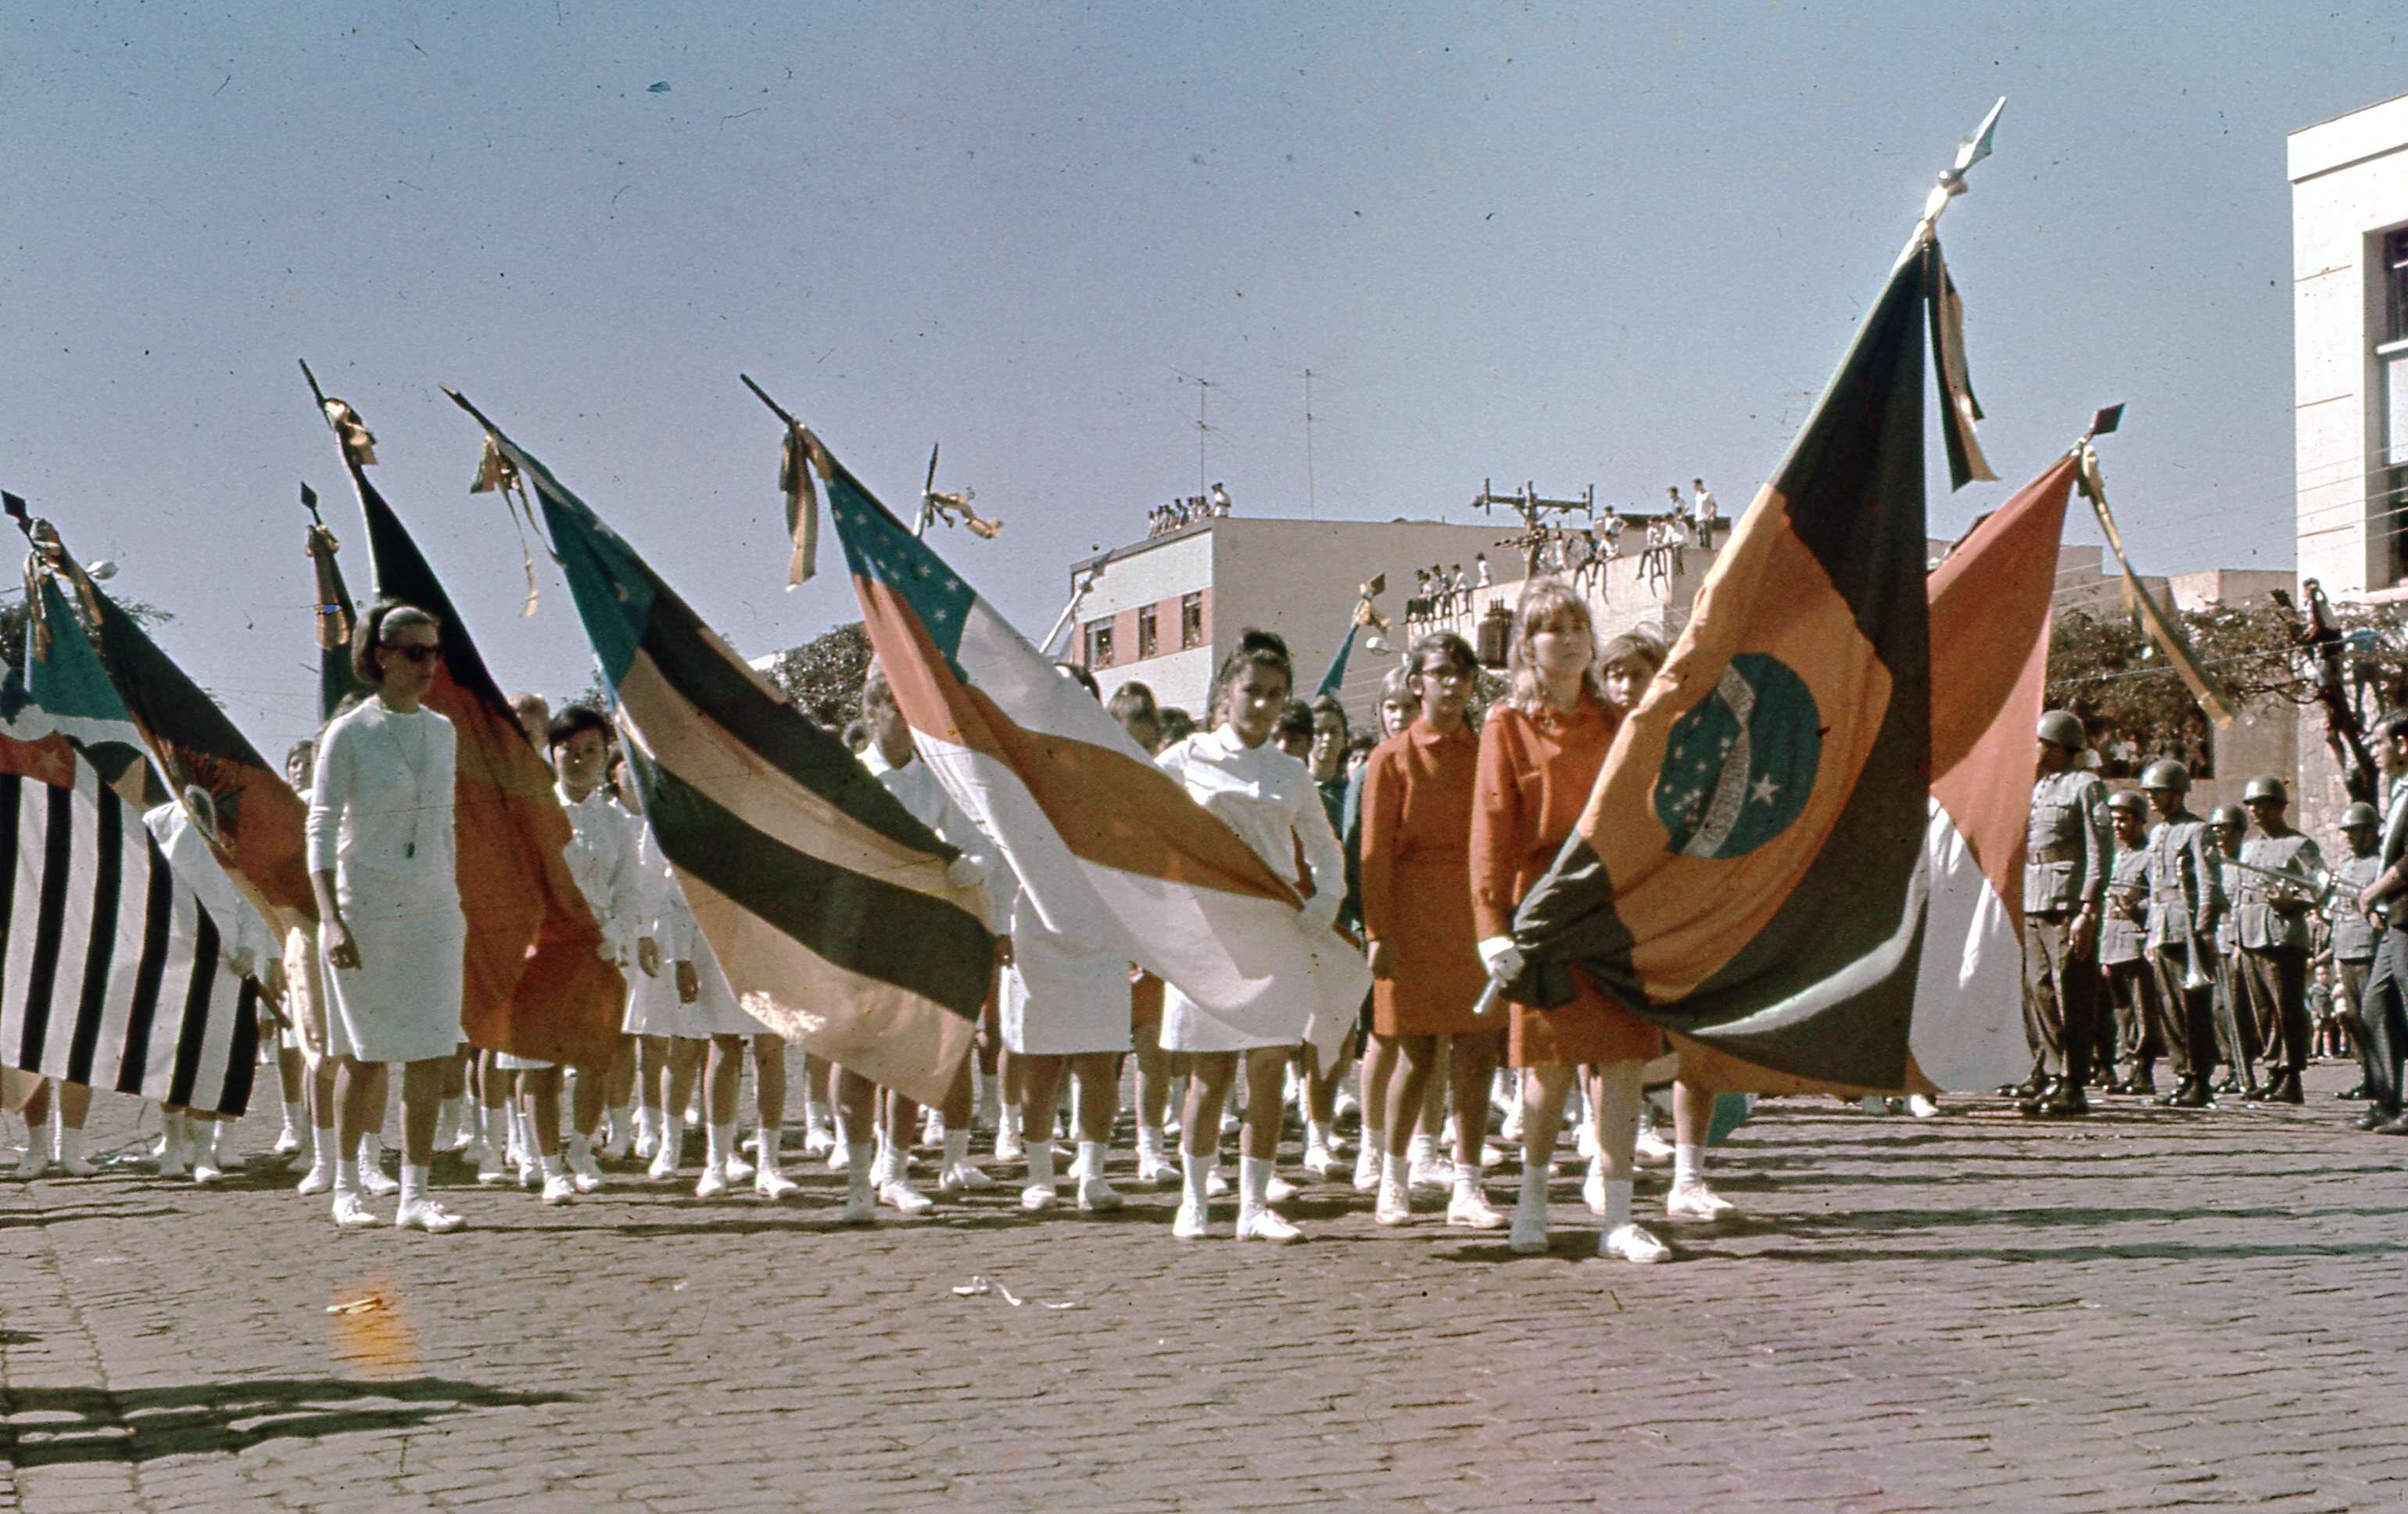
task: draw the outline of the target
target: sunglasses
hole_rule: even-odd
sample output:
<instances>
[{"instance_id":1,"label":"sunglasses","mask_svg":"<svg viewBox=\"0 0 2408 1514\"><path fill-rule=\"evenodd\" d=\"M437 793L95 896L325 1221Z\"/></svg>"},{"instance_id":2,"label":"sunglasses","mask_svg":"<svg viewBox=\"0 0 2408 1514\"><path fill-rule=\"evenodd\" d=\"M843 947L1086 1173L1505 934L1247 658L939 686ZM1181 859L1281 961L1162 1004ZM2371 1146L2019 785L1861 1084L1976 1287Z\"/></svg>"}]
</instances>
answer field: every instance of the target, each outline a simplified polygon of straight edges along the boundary
<instances>
[{"instance_id":1,"label":"sunglasses","mask_svg":"<svg viewBox=\"0 0 2408 1514\"><path fill-rule=\"evenodd\" d=\"M423 643L408 644L380 643L380 650L388 656L396 656L416 664L424 665L439 660L443 653L438 645Z\"/></svg>"}]
</instances>

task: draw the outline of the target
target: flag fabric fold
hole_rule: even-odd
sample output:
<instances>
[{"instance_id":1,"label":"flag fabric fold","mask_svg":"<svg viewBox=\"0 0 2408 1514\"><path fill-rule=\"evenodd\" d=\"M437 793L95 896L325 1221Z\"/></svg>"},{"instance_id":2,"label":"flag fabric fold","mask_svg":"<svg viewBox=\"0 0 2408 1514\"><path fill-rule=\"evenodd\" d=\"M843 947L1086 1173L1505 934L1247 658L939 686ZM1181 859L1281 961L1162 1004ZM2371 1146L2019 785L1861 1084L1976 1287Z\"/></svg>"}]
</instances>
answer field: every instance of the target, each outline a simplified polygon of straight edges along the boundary
<instances>
[{"instance_id":1,"label":"flag fabric fold","mask_svg":"<svg viewBox=\"0 0 2408 1514\"><path fill-rule=\"evenodd\" d=\"M1127 958L1177 987L1207 1016L1245 1037L1293 1021L1299 998L1308 1008L1307 1038L1333 1057L1370 985L1359 950L1337 932L1307 930L1295 889L1137 747L1098 702L1065 677L921 541L917 540L812 438L810 449L873 643L920 753L957 803L996 843L1046 928L1108 956Z\"/></svg>"},{"instance_id":2,"label":"flag fabric fold","mask_svg":"<svg viewBox=\"0 0 2408 1514\"><path fill-rule=\"evenodd\" d=\"M615 1054L624 1017L624 976L602 957L603 932L568 870L565 851L572 833L545 759L531 745L433 570L352 453L344 459L363 512L378 597L415 605L438 618L443 659L423 703L451 721L456 736L455 823L458 887L468 928L462 1007L463 1033L472 1045L522 1057L587 1067L606 1067Z\"/></svg>"},{"instance_id":3,"label":"flag fabric fold","mask_svg":"<svg viewBox=\"0 0 2408 1514\"><path fill-rule=\"evenodd\" d=\"M1514 995L1541 1005L1569 998L1573 963L1647 1018L1752 1063L1827 1082L1891 1089L1903 1086L1933 878L1924 855L1930 820L1932 724L1925 509L1923 339L1931 290L1943 276L1936 238L1928 234L1900 260L1800 436L1713 566L1684 634L1645 697L1622 725L1582 822L1516 916L1528 963Z\"/></svg>"},{"instance_id":4,"label":"flag fabric fold","mask_svg":"<svg viewBox=\"0 0 2408 1514\"><path fill-rule=\"evenodd\" d=\"M2076 449L2081 488L2091 505L2120 572L2124 608L2168 659L2208 717L2220 728L2229 728L2236 716L2238 700L2202 663L2182 628L2178 614L2153 596L2130 564L2119 530L2108 504L2094 449L2086 440Z\"/></svg>"},{"instance_id":5,"label":"flag fabric fold","mask_svg":"<svg viewBox=\"0 0 2408 1514\"><path fill-rule=\"evenodd\" d=\"M1814 1090L1844 1093L1979 1089L2015 1080L2029 1069L2029 1054L2019 1014L2023 929L2021 883L2035 763L2033 732L2043 706L2051 605L2063 523L2077 468L2071 455L2057 461L1971 531L1928 580L1933 688L1930 801L1924 857L1929 881L1925 942L1909 1038L1910 1064L1902 1085L1843 1084L1781 1074L1695 1044L1684 1044L1684 1075L1705 1086L1772 1093Z\"/></svg>"},{"instance_id":6,"label":"flag fabric fold","mask_svg":"<svg viewBox=\"0 0 2408 1514\"><path fill-rule=\"evenodd\" d=\"M0 680L0 1067L235 1117L247 1109L257 1061L259 986L222 962L220 927L189 887L178 879L134 808L97 778L10 670ZM33 1082L17 1078L11 1097L31 1096Z\"/></svg>"},{"instance_id":7,"label":"flag fabric fold","mask_svg":"<svg viewBox=\"0 0 2408 1514\"><path fill-rule=\"evenodd\" d=\"M833 734L819 728L738 656L594 511L479 415L497 445L533 488L604 678L613 690L650 829L674 869L696 920L747 1013L815 1052L921 1103L941 1103L968 1058L993 977L996 940L983 922L976 889L956 888L947 873L955 853L905 810Z\"/></svg>"},{"instance_id":8,"label":"flag fabric fold","mask_svg":"<svg viewBox=\"0 0 2408 1514\"><path fill-rule=\"evenodd\" d=\"M142 732L112 683L63 591L48 573L36 572L31 580L33 613L29 622L23 677L25 696L41 708L51 734L72 743L105 784L129 802L144 809L165 800L169 795L151 762Z\"/></svg>"}]
</instances>

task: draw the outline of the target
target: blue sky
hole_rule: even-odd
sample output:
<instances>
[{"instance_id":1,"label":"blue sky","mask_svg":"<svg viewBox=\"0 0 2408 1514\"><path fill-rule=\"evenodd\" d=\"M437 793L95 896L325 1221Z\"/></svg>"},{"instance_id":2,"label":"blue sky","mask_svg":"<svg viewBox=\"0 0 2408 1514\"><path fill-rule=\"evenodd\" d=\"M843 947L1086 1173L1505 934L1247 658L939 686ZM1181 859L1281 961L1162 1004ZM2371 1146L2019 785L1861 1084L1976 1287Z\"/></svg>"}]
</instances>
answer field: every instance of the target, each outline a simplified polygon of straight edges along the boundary
<instances>
[{"instance_id":1,"label":"blue sky","mask_svg":"<svg viewBox=\"0 0 2408 1514\"><path fill-rule=\"evenodd\" d=\"M521 621L518 545L492 497L466 496L480 439L436 386L461 387L601 511L746 651L793 643L854 613L840 576L783 594L775 424L737 382L747 370L804 416L889 503L910 502L931 445L1008 531L993 544L939 530L936 544L1023 628L1040 632L1062 606L1068 559L1142 533L1147 507L1199 486L1195 375L1213 380L1203 469L1252 513L1458 517L1484 477L1630 503L1700 474L1735 508L1774 465L1910 227L1930 178L1997 94L2011 96L1996 151L1944 223L2000 483L1933 502L1942 535L2045 464L2101 402L2132 406L2104 458L2128 535L2150 570L2289 564L2291 482L2287 132L2401 90L2399 7L1942 6L1896 3L1664 6L606 6L541 0L510 7L116 5L20 7L0 21L0 204L6 204L0 481L53 517L81 555L122 559L120 589L174 611L163 641L270 751L309 728L311 661L296 480L315 483L347 541L357 520L294 358L358 407L380 439L380 483L420 536L505 684L559 693L583 685L590 662L565 588L546 563L543 610ZM1308 489L1303 369L1315 373Z\"/></svg>"}]
</instances>

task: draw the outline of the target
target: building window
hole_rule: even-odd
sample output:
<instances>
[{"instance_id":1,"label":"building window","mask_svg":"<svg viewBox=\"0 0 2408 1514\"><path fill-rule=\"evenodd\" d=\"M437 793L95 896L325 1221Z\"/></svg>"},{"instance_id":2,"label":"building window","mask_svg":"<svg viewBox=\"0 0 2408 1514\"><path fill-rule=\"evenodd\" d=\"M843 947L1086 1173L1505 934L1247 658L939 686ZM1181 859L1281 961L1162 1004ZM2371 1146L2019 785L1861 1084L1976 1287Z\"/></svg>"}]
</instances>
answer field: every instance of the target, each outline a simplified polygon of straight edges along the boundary
<instances>
[{"instance_id":1,"label":"building window","mask_svg":"<svg viewBox=\"0 0 2408 1514\"><path fill-rule=\"evenodd\" d=\"M1157 612L1155 606L1148 605L1138 611L1137 630L1137 657L1140 659L1154 656L1158 652Z\"/></svg>"},{"instance_id":2,"label":"building window","mask_svg":"<svg viewBox=\"0 0 2408 1514\"><path fill-rule=\"evenodd\" d=\"M1109 668L1114 664L1113 627L1110 618L1089 622L1085 628L1086 651L1086 666L1092 669Z\"/></svg>"},{"instance_id":3,"label":"building window","mask_svg":"<svg viewBox=\"0 0 2408 1514\"><path fill-rule=\"evenodd\" d=\"M1181 648L1185 649L1205 645L1203 594L1199 591L1183 595L1181 601Z\"/></svg>"},{"instance_id":4,"label":"building window","mask_svg":"<svg viewBox=\"0 0 2408 1514\"><path fill-rule=\"evenodd\" d=\"M2379 275L2384 282L2385 324L2373 353L2380 392L2382 430L2376 454L2377 465L2369 483L2370 514L2392 543L2394 582L2408 580L2408 227L2385 234L2380 242Z\"/></svg>"}]
</instances>

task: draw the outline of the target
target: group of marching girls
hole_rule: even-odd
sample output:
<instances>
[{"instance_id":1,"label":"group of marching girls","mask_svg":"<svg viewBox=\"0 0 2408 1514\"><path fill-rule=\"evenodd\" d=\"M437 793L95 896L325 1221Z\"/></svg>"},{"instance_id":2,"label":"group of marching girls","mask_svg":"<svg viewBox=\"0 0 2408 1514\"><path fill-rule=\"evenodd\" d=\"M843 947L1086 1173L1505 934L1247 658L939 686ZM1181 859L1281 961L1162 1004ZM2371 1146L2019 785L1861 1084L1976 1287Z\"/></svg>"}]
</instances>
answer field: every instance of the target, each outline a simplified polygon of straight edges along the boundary
<instances>
[{"instance_id":1,"label":"group of marching girls","mask_svg":"<svg viewBox=\"0 0 2408 1514\"><path fill-rule=\"evenodd\" d=\"M1275 634L1248 630L1214 676L1209 723L1182 733L1140 685L1117 690L1110 709L1158 765L1302 893L1307 925L1359 930L1372 974L1354 1090L1307 1045L1253 1040L1124 959L1049 930L1001 857L920 758L882 672L870 670L852 741L867 771L956 852L951 881L980 891L999 944L986 1040L930 1111L853 1072L805 1057L803 1154L846 1175L845 1220L928 1212L945 1197L996 1185L970 1150L974 1126L994 1130L993 1160L1023 1164L1022 1208L1109 1211L1124 1202L1107 1175L1123 1074L1134 1060L1137 1185L1180 1188L1174 1235L1215 1234L1214 1202L1230 1191L1221 1149L1237 1134L1237 1238L1286 1243L1301 1233L1277 1208L1298 1189L1276 1168L1290 1094L1303 1106L1302 1181L1346 1182L1336 1112L1350 1098L1360 1110L1361 1148L1352 1177L1383 1227L1413 1223L1417 1192L1443 1193L1447 1225L1504 1233L1513 1252L1544 1251L1557 1135L1573 1119L1601 1257L1656 1262L1670 1249L1632 1215L1636 1160L1672 1157L1667 1217L1708 1221L1728 1208L1702 1175L1713 1094L1680 1082L1660 1033L1583 977L1570 1002L1543 1009L1499 999L1521 967L1510 918L1580 817L1618 726L1664 661L1663 643L1641 632L1598 646L1586 604L1570 586L1541 579L1525 593L1509 651L1510 686L1475 730L1469 707L1481 674L1470 646L1451 632L1424 635L1383 686L1380 741L1350 766L1345 715L1333 699L1299 706L1289 653ZM307 853L320 922L278 944L167 806L152 825L180 872L216 877L206 901L236 921L226 954L282 999L284 1127L266 1158L300 1166L299 1192L328 1195L339 1227L382 1224L369 1201L398 1191L394 1225L444 1234L462 1226L429 1179L438 1151L473 1166L477 1184L527 1189L555 1205L602 1187L605 1161L638 1161L655 1183L685 1180L691 1122L703 1125L697 1198L746 1185L771 1202L797 1191L782 1166L785 1045L742 1011L646 827L601 712L519 697L521 728L548 756L573 834L564 858L628 986L618 1066L577 1071L467 1046L460 1026L466 925L455 874L453 728L423 702L443 653L435 618L408 605L379 604L357 623L351 660L367 693L293 754L292 777L308 797ZM164 1111L159 1171L214 1182L231 1163L226 1123ZM1522 1162L1511 1212L1491 1204L1492 1103ZM58 1162L89 1172L79 1141L90 1090L62 1088ZM396 1183L380 1145L395 1063L403 1136ZM1646 1130L1650 1079L1670 1085L1674 1145ZM737 1105L746 1053L754 1064L755 1134L739 1147ZM933 1197L913 1175L915 1146L938 1146ZM38 1174L50 1157L36 1138L20 1170ZM31 1124L50 1115L48 1089L26 1111Z\"/></svg>"}]
</instances>

